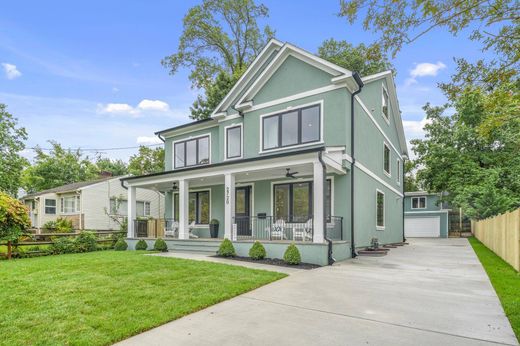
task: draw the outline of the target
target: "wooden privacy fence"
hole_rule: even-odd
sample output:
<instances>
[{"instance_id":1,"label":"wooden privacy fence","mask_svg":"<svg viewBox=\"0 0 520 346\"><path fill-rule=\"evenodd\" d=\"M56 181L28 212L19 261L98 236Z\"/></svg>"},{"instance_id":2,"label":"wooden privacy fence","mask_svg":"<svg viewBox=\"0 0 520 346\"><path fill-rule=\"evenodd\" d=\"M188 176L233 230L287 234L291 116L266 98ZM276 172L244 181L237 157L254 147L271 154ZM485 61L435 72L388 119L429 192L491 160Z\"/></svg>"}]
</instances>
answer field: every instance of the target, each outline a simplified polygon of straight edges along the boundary
<instances>
[{"instance_id":1,"label":"wooden privacy fence","mask_svg":"<svg viewBox=\"0 0 520 346\"><path fill-rule=\"evenodd\" d=\"M511 265L518 271L520 270L520 209L511 212L499 215L495 217L479 221L472 221L472 229L475 236L480 241L499 256Z\"/></svg>"}]
</instances>

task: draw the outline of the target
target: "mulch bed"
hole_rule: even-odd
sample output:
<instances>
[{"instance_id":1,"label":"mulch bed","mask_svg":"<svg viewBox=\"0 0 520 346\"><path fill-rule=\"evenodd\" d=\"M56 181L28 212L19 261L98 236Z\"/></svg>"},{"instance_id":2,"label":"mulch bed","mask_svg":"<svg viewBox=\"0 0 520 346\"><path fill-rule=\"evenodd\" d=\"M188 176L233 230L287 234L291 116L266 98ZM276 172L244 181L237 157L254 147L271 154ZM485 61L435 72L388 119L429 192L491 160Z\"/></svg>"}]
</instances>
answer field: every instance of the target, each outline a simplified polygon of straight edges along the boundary
<instances>
[{"instance_id":1,"label":"mulch bed","mask_svg":"<svg viewBox=\"0 0 520 346\"><path fill-rule=\"evenodd\" d=\"M219 257L239 261L255 263L271 265L284 267L288 267L298 269L309 270L318 268L321 266L317 265L308 263L301 263L297 265L293 265L285 263L282 259L275 259L267 258L260 260L254 260L248 257L238 257L240 256L232 257L223 257L216 255L212 257Z\"/></svg>"}]
</instances>

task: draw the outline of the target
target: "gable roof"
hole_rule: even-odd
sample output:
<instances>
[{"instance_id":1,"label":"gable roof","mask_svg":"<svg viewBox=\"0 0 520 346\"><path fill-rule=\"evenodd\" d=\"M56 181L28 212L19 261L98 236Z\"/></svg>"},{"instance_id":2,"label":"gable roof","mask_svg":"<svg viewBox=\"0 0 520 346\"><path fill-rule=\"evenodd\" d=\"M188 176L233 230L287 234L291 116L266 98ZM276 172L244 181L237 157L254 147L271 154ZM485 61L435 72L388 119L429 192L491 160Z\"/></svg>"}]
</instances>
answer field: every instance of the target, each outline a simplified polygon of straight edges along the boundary
<instances>
[{"instance_id":1,"label":"gable roof","mask_svg":"<svg viewBox=\"0 0 520 346\"><path fill-rule=\"evenodd\" d=\"M362 82L366 84L378 80L386 79L386 82L391 104L392 104L395 111L396 120L399 143L402 149L402 154L408 156L408 148L405 136L399 105L395 83L393 77L393 73L390 69L386 71L364 77L361 78Z\"/></svg>"},{"instance_id":2,"label":"gable roof","mask_svg":"<svg viewBox=\"0 0 520 346\"><path fill-rule=\"evenodd\" d=\"M22 199L30 198L39 196L44 194L53 193L62 193L75 191L82 188L95 184L113 179L119 179L119 177L107 177L90 181L78 182L64 185L50 189L45 190L23 196Z\"/></svg>"}]
</instances>

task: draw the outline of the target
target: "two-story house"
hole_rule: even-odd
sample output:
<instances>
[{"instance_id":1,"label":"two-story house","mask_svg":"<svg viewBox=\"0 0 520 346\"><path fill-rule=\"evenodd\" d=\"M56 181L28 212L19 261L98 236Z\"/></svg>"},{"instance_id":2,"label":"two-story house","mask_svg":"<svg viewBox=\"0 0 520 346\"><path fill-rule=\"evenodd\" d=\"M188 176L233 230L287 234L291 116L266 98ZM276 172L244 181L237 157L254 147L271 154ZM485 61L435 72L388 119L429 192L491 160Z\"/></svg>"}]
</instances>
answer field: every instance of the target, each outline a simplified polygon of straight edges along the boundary
<instances>
[{"instance_id":1,"label":"two-story house","mask_svg":"<svg viewBox=\"0 0 520 346\"><path fill-rule=\"evenodd\" d=\"M135 188L148 188L166 192L166 225L173 224L175 229L166 239L171 249L184 248L178 245L196 235L199 246L209 237L209 221L216 218L220 223L218 238L228 238L233 241L239 255L246 255L254 240L262 240L270 257L281 257L289 242L295 242L299 248L304 262L328 264L331 256L338 260L352 256L357 248L369 245L374 236L383 244L403 241L403 157L408 155L392 72L388 71L363 77L290 44L271 39L215 110L210 118L163 130L156 133L165 143L165 171L159 173L122 179L128 188L129 216L135 218ZM128 231L130 246L136 241L136 224L130 223Z\"/></svg>"}]
</instances>

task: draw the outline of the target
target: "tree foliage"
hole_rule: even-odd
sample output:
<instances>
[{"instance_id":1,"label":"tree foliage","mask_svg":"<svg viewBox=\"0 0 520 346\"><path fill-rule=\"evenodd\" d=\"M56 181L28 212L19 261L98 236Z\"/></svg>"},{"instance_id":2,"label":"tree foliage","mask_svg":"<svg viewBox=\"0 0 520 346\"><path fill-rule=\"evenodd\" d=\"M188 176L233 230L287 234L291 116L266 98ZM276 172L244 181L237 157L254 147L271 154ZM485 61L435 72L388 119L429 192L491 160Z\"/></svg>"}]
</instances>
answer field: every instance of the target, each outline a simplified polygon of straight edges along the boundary
<instances>
[{"instance_id":1,"label":"tree foliage","mask_svg":"<svg viewBox=\"0 0 520 346\"><path fill-rule=\"evenodd\" d=\"M97 167L88 158L83 156L80 150L73 151L64 149L60 144L54 141L48 141L52 145L52 149L47 153L39 147L36 148L36 156L33 165L29 167L23 172L22 181L24 189L28 192L35 192L44 190L71 183L96 179L98 176Z\"/></svg>"},{"instance_id":2,"label":"tree foliage","mask_svg":"<svg viewBox=\"0 0 520 346\"><path fill-rule=\"evenodd\" d=\"M422 189L421 188L415 174L416 166L416 162L412 160L405 160L404 163L404 171L405 175L404 180L405 183L404 187L406 192L414 191L418 191Z\"/></svg>"},{"instance_id":3,"label":"tree foliage","mask_svg":"<svg viewBox=\"0 0 520 346\"><path fill-rule=\"evenodd\" d=\"M18 122L6 109L6 105L0 103L0 190L8 193L15 197L21 184L21 174L24 168L29 163L26 159L20 156L20 152L25 149L24 141L28 140L25 128L16 126Z\"/></svg>"},{"instance_id":4,"label":"tree foliage","mask_svg":"<svg viewBox=\"0 0 520 346\"><path fill-rule=\"evenodd\" d=\"M138 154L131 156L129 161L128 168L129 173L133 175L141 175L155 173L159 172L164 171L164 148L158 147L154 149L144 146L140 146Z\"/></svg>"},{"instance_id":5,"label":"tree foliage","mask_svg":"<svg viewBox=\"0 0 520 346\"><path fill-rule=\"evenodd\" d=\"M389 61L387 57L377 45L367 46L362 43L357 46L353 46L353 45L344 40L338 41L332 38L324 41L318 50L318 54L320 57L349 70L358 72L362 76L366 76L380 72L393 69L392 65Z\"/></svg>"},{"instance_id":6,"label":"tree foliage","mask_svg":"<svg viewBox=\"0 0 520 346\"><path fill-rule=\"evenodd\" d=\"M8 258L11 258L11 243L17 241L23 234L26 229L30 227L30 222L28 210L21 202L5 193L0 192L0 240L8 241Z\"/></svg>"},{"instance_id":7,"label":"tree foliage","mask_svg":"<svg viewBox=\"0 0 520 346\"><path fill-rule=\"evenodd\" d=\"M197 100L193 106L194 110L200 110L191 117L203 118L209 116L208 109L214 104L219 104L211 96L216 97L216 92L209 90L216 84L218 75L233 79L241 74L257 55L269 39L273 36L273 32L267 25L262 27L258 24L258 20L266 18L268 14L268 8L261 4L257 5L253 0L204 0L201 4L190 8L183 20L183 30L176 53L162 59L162 64L170 70L170 74L175 74L182 66L191 70L189 76L193 87L205 89L207 99Z\"/></svg>"},{"instance_id":8,"label":"tree foliage","mask_svg":"<svg viewBox=\"0 0 520 346\"><path fill-rule=\"evenodd\" d=\"M109 173L113 176L120 176L128 174L128 169L127 165L123 160L117 159L111 160L110 158L106 158L98 157L95 164L99 173L105 172Z\"/></svg>"}]
</instances>

